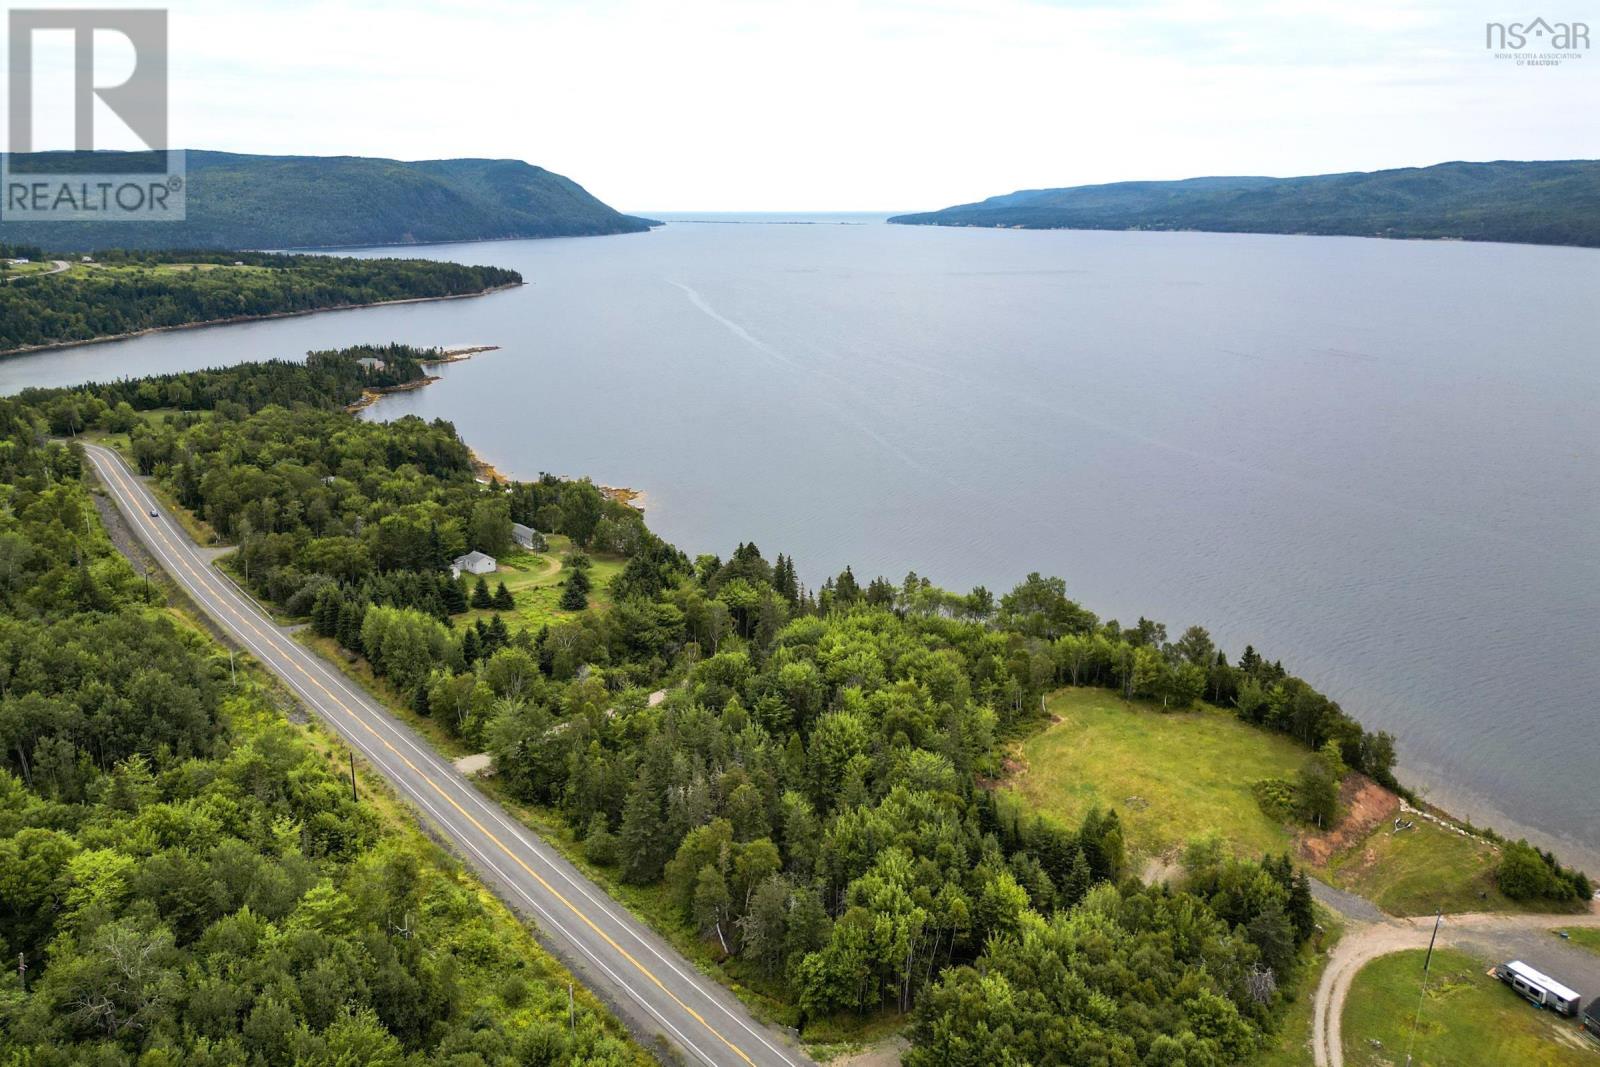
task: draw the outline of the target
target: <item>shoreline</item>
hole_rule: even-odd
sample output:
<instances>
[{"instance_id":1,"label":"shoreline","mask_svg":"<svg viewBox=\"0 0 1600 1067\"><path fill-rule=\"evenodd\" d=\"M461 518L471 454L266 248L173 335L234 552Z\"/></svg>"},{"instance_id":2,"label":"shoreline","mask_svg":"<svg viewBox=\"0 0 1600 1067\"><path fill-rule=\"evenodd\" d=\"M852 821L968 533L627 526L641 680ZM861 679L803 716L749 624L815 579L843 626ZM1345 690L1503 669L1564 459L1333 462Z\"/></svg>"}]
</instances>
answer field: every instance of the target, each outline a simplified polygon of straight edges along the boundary
<instances>
[{"instance_id":1,"label":"shoreline","mask_svg":"<svg viewBox=\"0 0 1600 1067\"><path fill-rule=\"evenodd\" d=\"M523 286L528 282L517 282L488 288L474 292L394 299L354 304L342 304L253 315L247 315L155 327L79 340L59 341L0 350L0 359L16 356L129 340L155 334L297 317L329 312L481 297Z\"/></svg>"},{"instance_id":2,"label":"shoreline","mask_svg":"<svg viewBox=\"0 0 1600 1067\"><path fill-rule=\"evenodd\" d=\"M359 400L347 406L346 410L355 413L371 407L387 395L418 390L441 380L441 375L429 375L400 385L364 390ZM501 345L472 345L448 349L440 349L438 357L418 361L424 366L441 366L468 360L481 353L499 350ZM596 483L596 487L606 499L622 504L641 514L645 512L646 493L642 490ZM506 485L518 479L508 476L469 445L468 450L476 479L483 484L496 483Z\"/></svg>"},{"instance_id":3,"label":"shoreline","mask_svg":"<svg viewBox=\"0 0 1600 1067\"><path fill-rule=\"evenodd\" d=\"M361 398L346 407L347 412L355 413L374 404L384 395L415 390L441 380L439 375L426 375L422 378L392 386L363 389ZM498 350L499 345L479 345L434 350L438 354L433 358L418 360L419 364L426 367L439 366L467 360L480 353ZM492 474L494 468L485 466ZM478 462L474 456L475 467Z\"/></svg>"},{"instance_id":4,"label":"shoreline","mask_svg":"<svg viewBox=\"0 0 1600 1067\"><path fill-rule=\"evenodd\" d=\"M645 513L645 502L648 496L644 491L627 487L618 487L595 483L596 487L605 499L622 504L641 514ZM469 445L469 455L478 481L483 484L497 483L505 486L519 479L508 476ZM438 379L429 379L425 384Z\"/></svg>"}]
</instances>

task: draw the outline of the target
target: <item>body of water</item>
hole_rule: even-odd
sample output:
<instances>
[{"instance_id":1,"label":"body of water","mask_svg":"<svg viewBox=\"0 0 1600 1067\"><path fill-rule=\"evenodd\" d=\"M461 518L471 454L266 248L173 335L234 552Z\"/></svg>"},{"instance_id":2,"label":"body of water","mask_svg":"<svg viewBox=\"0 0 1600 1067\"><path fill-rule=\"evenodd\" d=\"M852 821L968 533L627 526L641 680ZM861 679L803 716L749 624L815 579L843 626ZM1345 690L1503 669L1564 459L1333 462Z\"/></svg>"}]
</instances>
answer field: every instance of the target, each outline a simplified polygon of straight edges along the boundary
<instances>
[{"instance_id":1,"label":"body of water","mask_svg":"<svg viewBox=\"0 0 1600 1067\"><path fill-rule=\"evenodd\" d=\"M1527 246L1187 233L1035 232L890 227L873 218L683 217L648 235L431 247L415 254L518 268L530 284L486 298L353 311L163 335L0 361L0 390L188 368L364 342L503 346L443 370L441 383L380 401L367 417L447 417L482 456L516 477L551 471L644 490L651 527L687 551L728 553L741 539L793 555L810 586L851 563L858 576L924 574L946 587L1006 589L1031 570L1064 576L1072 595L1103 616L1203 625L1235 656L1247 641L1326 690L1366 724L1398 735L1404 775L1452 811L1521 828L1600 869L1600 432L1593 298L1600 289L1600 251Z\"/></svg>"}]
</instances>

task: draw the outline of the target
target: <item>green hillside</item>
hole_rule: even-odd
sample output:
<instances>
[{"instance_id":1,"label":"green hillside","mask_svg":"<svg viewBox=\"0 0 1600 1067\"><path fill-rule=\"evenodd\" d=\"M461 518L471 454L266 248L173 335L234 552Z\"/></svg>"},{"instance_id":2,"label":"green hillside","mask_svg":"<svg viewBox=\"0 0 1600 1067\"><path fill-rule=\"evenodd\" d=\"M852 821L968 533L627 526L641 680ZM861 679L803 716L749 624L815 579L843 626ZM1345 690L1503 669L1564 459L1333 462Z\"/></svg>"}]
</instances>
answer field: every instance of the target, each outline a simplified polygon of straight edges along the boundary
<instances>
[{"instance_id":1,"label":"green hillside","mask_svg":"<svg viewBox=\"0 0 1600 1067\"><path fill-rule=\"evenodd\" d=\"M1446 163L1430 167L1286 178L1216 177L1019 191L977 203L891 218L892 223L1030 228L1134 229L1370 236L1600 246L1600 160L1524 162Z\"/></svg>"},{"instance_id":2,"label":"green hillside","mask_svg":"<svg viewBox=\"0 0 1600 1067\"><path fill-rule=\"evenodd\" d=\"M108 248L309 248L616 234L646 231L651 221L618 213L566 177L517 160L459 159L412 162L360 157L267 156L191 151L187 153L188 215L183 223L9 223L0 216L0 242L41 245L61 251L91 251ZM73 152L34 155L27 163L33 168L88 169Z\"/></svg>"}]
</instances>

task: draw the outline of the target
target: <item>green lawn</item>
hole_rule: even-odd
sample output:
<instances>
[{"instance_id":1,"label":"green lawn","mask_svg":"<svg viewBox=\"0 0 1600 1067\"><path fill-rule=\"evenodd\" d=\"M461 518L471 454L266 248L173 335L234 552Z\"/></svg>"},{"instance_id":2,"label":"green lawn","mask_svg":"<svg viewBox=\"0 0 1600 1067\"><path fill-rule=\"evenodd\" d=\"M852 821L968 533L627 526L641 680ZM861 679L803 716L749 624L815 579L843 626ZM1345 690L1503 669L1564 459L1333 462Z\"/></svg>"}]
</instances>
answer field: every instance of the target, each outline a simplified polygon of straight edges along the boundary
<instances>
[{"instance_id":1,"label":"green lawn","mask_svg":"<svg viewBox=\"0 0 1600 1067\"><path fill-rule=\"evenodd\" d=\"M1415 828L1395 834L1390 824L1380 825L1364 840L1330 859L1326 876L1336 885L1364 896L1396 915L1428 915L1441 908L1446 912L1499 911L1545 912L1562 909L1545 900L1521 904L1501 894L1493 878L1499 854L1487 841L1458 834L1418 818Z\"/></svg>"},{"instance_id":2,"label":"green lawn","mask_svg":"<svg viewBox=\"0 0 1600 1067\"><path fill-rule=\"evenodd\" d=\"M1600 955L1600 929L1590 928L1572 927L1557 932L1567 935L1571 943Z\"/></svg>"},{"instance_id":3,"label":"green lawn","mask_svg":"<svg viewBox=\"0 0 1600 1067\"><path fill-rule=\"evenodd\" d=\"M1288 738L1246 725L1218 708L1169 713L1150 706L1126 703L1110 690L1072 687L1050 695L1047 708L1059 720L1020 745L1025 768L1015 780L1015 788L1037 809L1073 824L1093 806L1116 809L1123 820L1129 851L1151 857L1215 832L1245 855L1284 851L1291 843L1291 831L1261 811L1250 785L1261 778L1292 777L1310 754Z\"/></svg>"},{"instance_id":4,"label":"green lawn","mask_svg":"<svg viewBox=\"0 0 1600 1067\"><path fill-rule=\"evenodd\" d=\"M492 593L498 582L504 582L514 597L516 611L507 613L506 622L515 629L520 626L535 630L544 625L573 617L578 613L560 610L559 604L567 572L563 561L571 548L570 540L561 534L547 537L549 550L542 553L530 553L519 548L498 558L499 568L494 574L484 576ZM622 571L627 563L623 558L591 554L589 606L602 611L610 604L609 584ZM488 610L471 610L456 618L470 623L481 617L486 620L495 613Z\"/></svg>"},{"instance_id":5,"label":"green lawn","mask_svg":"<svg viewBox=\"0 0 1600 1067\"><path fill-rule=\"evenodd\" d=\"M1414 1067L1596 1067L1600 1054L1573 1022L1534 1007L1487 973L1488 965L1456 950L1436 950L1412 1050ZM1405 1063L1421 989L1422 949L1382 956L1365 967L1354 980L1341 1022L1346 1067L1378 1067Z\"/></svg>"}]
</instances>

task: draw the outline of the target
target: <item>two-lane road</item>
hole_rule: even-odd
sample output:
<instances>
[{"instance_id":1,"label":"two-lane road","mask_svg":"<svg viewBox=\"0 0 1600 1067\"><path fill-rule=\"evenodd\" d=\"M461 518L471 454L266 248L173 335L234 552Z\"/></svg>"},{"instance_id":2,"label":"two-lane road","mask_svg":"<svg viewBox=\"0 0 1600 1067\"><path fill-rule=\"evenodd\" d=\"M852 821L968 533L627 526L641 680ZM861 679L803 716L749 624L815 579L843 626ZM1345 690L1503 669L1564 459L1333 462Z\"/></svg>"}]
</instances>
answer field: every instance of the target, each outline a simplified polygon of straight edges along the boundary
<instances>
[{"instance_id":1,"label":"two-lane road","mask_svg":"<svg viewBox=\"0 0 1600 1067\"><path fill-rule=\"evenodd\" d=\"M455 847L479 875L509 904L535 918L546 939L582 979L645 1034L659 1034L688 1061L723 1067L798 1067L812 1062L776 1031L757 1022L730 993L697 972L692 965L500 807L488 800L423 740L359 688L287 634L206 561L115 451L87 444L84 449L110 495L154 557L205 613L291 688L304 704L357 750Z\"/></svg>"}]
</instances>

